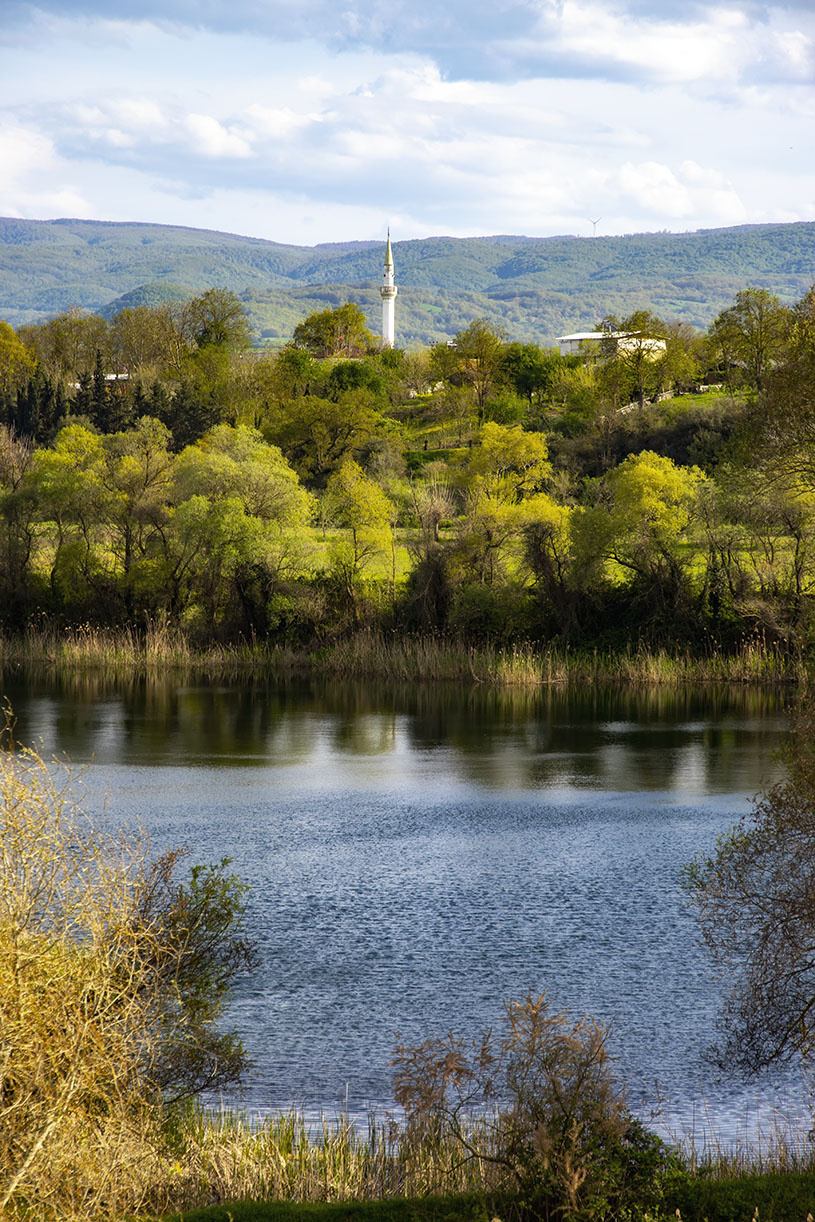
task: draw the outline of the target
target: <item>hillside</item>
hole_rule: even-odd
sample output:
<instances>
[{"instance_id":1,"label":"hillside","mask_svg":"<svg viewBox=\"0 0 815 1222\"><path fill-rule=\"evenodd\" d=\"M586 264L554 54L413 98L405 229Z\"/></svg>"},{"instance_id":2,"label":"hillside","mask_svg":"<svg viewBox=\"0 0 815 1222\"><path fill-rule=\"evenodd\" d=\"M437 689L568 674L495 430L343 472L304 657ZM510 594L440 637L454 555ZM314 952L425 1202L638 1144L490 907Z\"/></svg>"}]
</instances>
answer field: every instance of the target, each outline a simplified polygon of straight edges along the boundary
<instances>
[{"instance_id":1,"label":"hillside","mask_svg":"<svg viewBox=\"0 0 815 1222\"><path fill-rule=\"evenodd\" d=\"M399 294L397 305L397 339L407 347L448 337L479 316L505 328L510 338L550 343L560 333L593 325L607 313L625 314L644 306L663 316L703 327L745 286L765 287L789 302L799 298L815 280L815 222L705 230L683 234L657 233L597 238L500 236L460 239L442 237L393 243ZM217 285L230 288L242 297L256 335L272 342L289 338L296 323L310 311L354 299L366 310L372 330L379 333L379 284L384 243L353 242L301 247L224 233L173 226L72 220L35 221L0 218L0 315L13 325L42 320L74 304L110 315L120 306L170 300Z\"/></svg>"}]
</instances>

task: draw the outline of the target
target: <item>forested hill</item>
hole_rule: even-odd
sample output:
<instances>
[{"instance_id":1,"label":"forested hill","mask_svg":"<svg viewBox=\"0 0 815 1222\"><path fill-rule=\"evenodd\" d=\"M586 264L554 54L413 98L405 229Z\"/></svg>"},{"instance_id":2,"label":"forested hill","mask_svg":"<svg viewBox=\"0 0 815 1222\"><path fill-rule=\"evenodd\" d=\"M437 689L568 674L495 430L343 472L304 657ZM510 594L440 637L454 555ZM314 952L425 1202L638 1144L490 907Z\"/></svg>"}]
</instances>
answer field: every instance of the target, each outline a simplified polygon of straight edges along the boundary
<instances>
[{"instance_id":1,"label":"forested hill","mask_svg":"<svg viewBox=\"0 0 815 1222\"><path fill-rule=\"evenodd\" d=\"M744 226L680 234L656 233L597 238L501 236L461 239L443 237L393 243L398 282L397 337L401 345L426 344L452 335L478 316L505 328L510 338L548 343L563 332L592 326L608 313L624 316L641 307L704 328L742 287L764 287L789 302L798 299L815 280L815 222ZM42 320L74 304L110 315L123 306L180 299L214 286L228 287L242 297L255 334L269 340L285 340L305 314L352 299L365 309L373 332L379 332L383 242L357 242L301 247L206 230L160 225L72 220L35 221L0 218L0 315L13 325Z\"/></svg>"}]
</instances>

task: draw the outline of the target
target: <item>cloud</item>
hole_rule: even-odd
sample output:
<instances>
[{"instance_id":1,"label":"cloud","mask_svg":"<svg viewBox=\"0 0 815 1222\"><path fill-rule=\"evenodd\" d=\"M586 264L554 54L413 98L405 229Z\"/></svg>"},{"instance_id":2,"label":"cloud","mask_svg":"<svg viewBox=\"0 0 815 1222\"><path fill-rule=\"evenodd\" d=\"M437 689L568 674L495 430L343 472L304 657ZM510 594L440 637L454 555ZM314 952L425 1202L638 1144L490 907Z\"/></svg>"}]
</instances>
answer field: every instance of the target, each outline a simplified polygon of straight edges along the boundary
<instances>
[{"instance_id":1,"label":"cloud","mask_svg":"<svg viewBox=\"0 0 815 1222\"><path fill-rule=\"evenodd\" d=\"M0 165L4 169L0 181L0 214L13 216L64 215L75 217L92 217L90 205L78 189L62 178L64 168L60 165L51 142L41 131L0 120Z\"/></svg>"},{"instance_id":2,"label":"cloud","mask_svg":"<svg viewBox=\"0 0 815 1222\"><path fill-rule=\"evenodd\" d=\"M228 128L211 115L193 113L186 117L185 126L191 138L193 150L208 158L216 159L223 158L250 158L253 154L252 144L234 128Z\"/></svg>"},{"instance_id":3,"label":"cloud","mask_svg":"<svg viewBox=\"0 0 815 1222\"><path fill-rule=\"evenodd\" d=\"M0 106L38 155L13 172L26 147L9 153L5 210L34 215L64 213L185 223L298 241L377 236L388 219L398 218L410 233L586 232L587 217L604 217L601 232L700 227L779 216L808 218L813 212L815 175L809 155L815 94L806 76L812 52L813 16L804 10L666 2L657 9L643 0L524 0L499 6L479 0L466 20L460 0L433 12L427 0L353 1L329 10L322 0L258 4L251 34L229 32L227 24L252 26L250 5L172 0L163 19L147 0L136 23L117 16L117 0L98 21L83 2L62 6L48 0L27 41L6 24L0 40ZM316 37L296 42L292 33L305 22Z\"/></svg>"},{"instance_id":4,"label":"cloud","mask_svg":"<svg viewBox=\"0 0 815 1222\"><path fill-rule=\"evenodd\" d=\"M443 7L430 0L274 0L264 3L252 0L139 0L139 22L170 32L186 29L244 36L278 42L311 40L335 52L369 48L385 54L414 54L432 59L446 76L457 79L503 80L550 75L655 80L743 79L758 71L769 79L811 81L815 19L810 0L761 5L751 0L713 3L665 0L513 0L499 5L492 0L451 0ZM5 0L5 39L18 39L27 25L43 38L73 22L124 27L133 22L133 5L122 0Z\"/></svg>"}]
</instances>

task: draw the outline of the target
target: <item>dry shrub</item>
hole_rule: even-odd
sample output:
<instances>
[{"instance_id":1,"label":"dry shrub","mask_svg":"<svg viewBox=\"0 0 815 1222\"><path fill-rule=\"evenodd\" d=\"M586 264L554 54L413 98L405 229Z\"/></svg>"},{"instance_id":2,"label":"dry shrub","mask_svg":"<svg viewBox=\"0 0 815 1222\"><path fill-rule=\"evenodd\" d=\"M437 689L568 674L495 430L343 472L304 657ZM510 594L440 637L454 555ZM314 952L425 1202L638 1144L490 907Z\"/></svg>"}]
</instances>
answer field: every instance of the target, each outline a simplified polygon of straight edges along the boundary
<instances>
[{"instance_id":1,"label":"dry shrub","mask_svg":"<svg viewBox=\"0 0 815 1222\"><path fill-rule=\"evenodd\" d=\"M492 1168L491 1187L516 1194L522 1206L535 1216L610 1217L621 1215L635 1202L647 1206L657 1191L657 1182L668 1161L668 1150L633 1119L625 1103L624 1091L614 1081L607 1045L608 1029L590 1018L573 1019L564 1011L553 1011L545 995L507 1004L500 1033L490 1030L472 1042L451 1035L415 1046L398 1046L395 1057L395 1096L405 1110L407 1126L427 1141L432 1134L441 1143L456 1142L461 1161L476 1161Z\"/></svg>"},{"instance_id":2,"label":"dry shrub","mask_svg":"<svg viewBox=\"0 0 815 1222\"><path fill-rule=\"evenodd\" d=\"M152 861L143 837L106 832L84 816L73 795L71 770L46 763L34 750L0 750L0 1212L59 1218L121 1215L145 1204L160 1205L169 1167L163 1155L168 1083L179 1098L194 1092L202 1081L217 1081L219 1068L234 1076L242 1066L242 1049L212 1028L231 972L249 961L250 949L228 930L237 913L236 887L216 869L195 877L189 886L171 883L179 852Z\"/></svg>"}]
</instances>

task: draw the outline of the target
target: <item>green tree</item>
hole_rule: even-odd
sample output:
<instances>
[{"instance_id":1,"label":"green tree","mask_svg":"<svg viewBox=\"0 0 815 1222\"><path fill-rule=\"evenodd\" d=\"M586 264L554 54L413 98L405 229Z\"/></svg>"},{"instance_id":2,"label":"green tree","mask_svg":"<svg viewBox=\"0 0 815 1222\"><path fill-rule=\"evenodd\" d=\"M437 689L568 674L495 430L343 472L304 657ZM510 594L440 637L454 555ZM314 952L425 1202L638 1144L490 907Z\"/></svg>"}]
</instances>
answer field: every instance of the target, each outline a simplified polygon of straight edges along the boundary
<instances>
[{"instance_id":1,"label":"green tree","mask_svg":"<svg viewBox=\"0 0 815 1222\"><path fill-rule=\"evenodd\" d=\"M364 444L388 428L369 390L342 393L337 400L310 395L283 403L263 429L265 437L280 448L303 480L311 482L318 487L323 487L329 477L344 461L358 453Z\"/></svg>"},{"instance_id":2,"label":"green tree","mask_svg":"<svg viewBox=\"0 0 815 1222\"><path fill-rule=\"evenodd\" d=\"M737 293L733 304L717 316L711 328L711 338L715 348L728 369L738 366L742 369L747 384L760 392L763 388L770 370L783 356L791 322L790 311L780 303L779 299L765 289L748 288Z\"/></svg>"},{"instance_id":3,"label":"green tree","mask_svg":"<svg viewBox=\"0 0 815 1222\"><path fill-rule=\"evenodd\" d=\"M0 403L3 397L8 398L22 388L25 383L33 376L36 361L33 352L23 343L7 322L0 320Z\"/></svg>"},{"instance_id":4,"label":"green tree","mask_svg":"<svg viewBox=\"0 0 815 1222\"><path fill-rule=\"evenodd\" d=\"M650 451L644 451L628 458L605 477L603 488L608 502L578 510L572 515L571 524L575 561L586 589L616 573L617 579L634 583L648 613L658 616L673 615L671 627L678 627L674 612L687 593L689 553L685 546L694 523L699 491L706 477L696 468L679 468L669 459Z\"/></svg>"},{"instance_id":5,"label":"green tree","mask_svg":"<svg viewBox=\"0 0 815 1222\"><path fill-rule=\"evenodd\" d=\"M32 460L32 446L29 439L18 436L4 425L0 425L0 597L1 615L7 626L21 628L34 592L32 588L32 565L35 555L37 505L28 477Z\"/></svg>"},{"instance_id":6,"label":"green tree","mask_svg":"<svg viewBox=\"0 0 815 1222\"><path fill-rule=\"evenodd\" d=\"M603 363L609 367L609 372L618 371L625 375L641 409L644 405L646 397L655 395L665 384L668 372L667 349L667 327L661 320L647 310L639 310L620 321L611 316L603 321L603 328L608 337L602 343Z\"/></svg>"},{"instance_id":7,"label":"green tree","mask_svg":"<svg viewBox=\"0 0 815 1222\"><path fill-rule=\"evenodd\" d=\"M769 461L775 478L786 482L797 479L811 490L815 490L815 287L789 312L785 348L767 375L764 391L756 405L752 440L760 449L763 458Z\"/></svg>"},{"instance_id":8,"label":"green tree","mask_svg":"<svg viewBox=\"0 0 815 1222\"><path fill-rule=\"evenodd\" d=\"M245 351L251 344L251 332L243 304L235 293L225 288L212 288L189 301L183 311L184 328L197 349L216 347L232 352Z\"/></svg>"},{"instance_id":9,"label":"green tree","mask_svg":"<svg viewBox=\"0 0 815 1222\"><path fill-rule=\"evenodd\" d=\"M470 574L476 575L481 583L491 585L503 573L511 544L520 545L524 530L537 512L536 499L532 495L551 474L546 441L542 434L527 434L519 426L507 427L490 421L481 428L478 446L472 450L461 477L467 504L459 535L459 557Z\"/></svg>"},{"instance_id":10,"label":"green tree","mask_svg":"<svg viewBox=\"0 0 815 1222\"><path fill-rule=\"evenodd\" d=\"M558 351L543 351L538 344L512 342L504 345L501 357L501 375L503 380L520 396L526 400L530 408L549 394L563 365L563 360Z\"/></svg>"},{"instance_id":11,"label":"green tree","mask_svg":"<svg viewBox=\"0 0 815 1222\"><path fill-rule=\"evenodd\" d=\"M49 375L55 378L76 381L82 373L91 373L95 363L97 350L107 355L108 345L108 323L99 315L88 313L75 306L44 323L27 325L18 329L18 333L21 340L32 349L39 363Z\"/></svg>"},{"instance_id":12,"label":"green tree","mask_svg":"<svg viewBox=\"0 0 815 1222\"><path fill-rule=\"evenodd\" d=\"M362 355L374 345L374 339L367 326L363 312L355 303L349 302L339 307L313 313L296 326L293 335L293 344L320 358L336 356L352 357Z\"/></svg>"},{"instance_id":13,"label":"green tree","mask_svg":"<svg viewBox=\"0 0 815 1222\"><path fill-rule=\"evenodd\" d=\"M106 523L109 519L112 494L108 485L103 440L97 433L88 427L74 423L65 426L58 435L52 448L35 451L30 474L30 483L41 519L54 525L55 537L50 563L50 585L52 594L58 604L72 606L83 612L94 599L97 613L101 608L112 619L116 617L111 588L116 577L105 544Z\"/></svg>"},{"instance_id":14,"label":"green tree","mask_svg":"<svg viewBox=\"0 0 815 1222\"><path fill-rule=\"evenodd\" d=\"M173 472L173 457L169 450L170 433L159 420L145 416L138 420L134 429L109 435L103 441L105 472L102 478L109 496L106 507L106 523L124 604L129 617L133 617L140 605L154 601L151 586L155 576L155 557L167 519Z\"/></svg>"},{"instance_id":15,"label":"green tree","mask_svg":"<svg viewBox=\"0 0 815 1222\"><path fill-rule=\"evenodd\" d=\"M378 559L391 556L393 547L393 507L380 487L365 475L359 465L350 459L345 459L329 480L326 490L326 499L332 519L347 531L346 537L333 545L331 551L331 566L356 614L357 604L357 588L360 576Z\"/></svg>"},{"instance_id":16,"label":"green tree","mask_svg":"<svg viewBox=\"0 0 815 1222\"><path fill-rule=\"evenodd\" d=\"M300 572L306 547L305 531L313 511L313 502L278 449L265 443L258 433L243 426L220 425L180 455L175 466L172 511L163 537L165 545L164 578L173 614L183 616L191 630L206 632L214 625L243 620L243 627L262 633L270 627L269 606L283 580Z\"/></svg>"},{"instance_id":17,"label":"green tree","mask_svg":"<svg viewBox=\"0 0 815 1222\"><path fill-rule=\"evenodd\" d=\"M170 365L173 346L173 325L171 311L165 306L140 306L121 310L111 321L109 331L112 363L115 372L128 373L132 380L143 379L148 382L164 372Z\"/></svg>"},{"instance_id":18,"label":"green tree","mask_svg":"<svg viewBox=\"0 0 815 1222\"><path fill-rule=\"evenodd\" d=\"M486 403L501 379L505 345L503 335L490 328L484 319L477 319L453 338L452 352L455 362L455 376L471 389L480 424L484 421ZM440 346L436 345L432 351L441 357Z\"/></svg>"}]
</instances>

